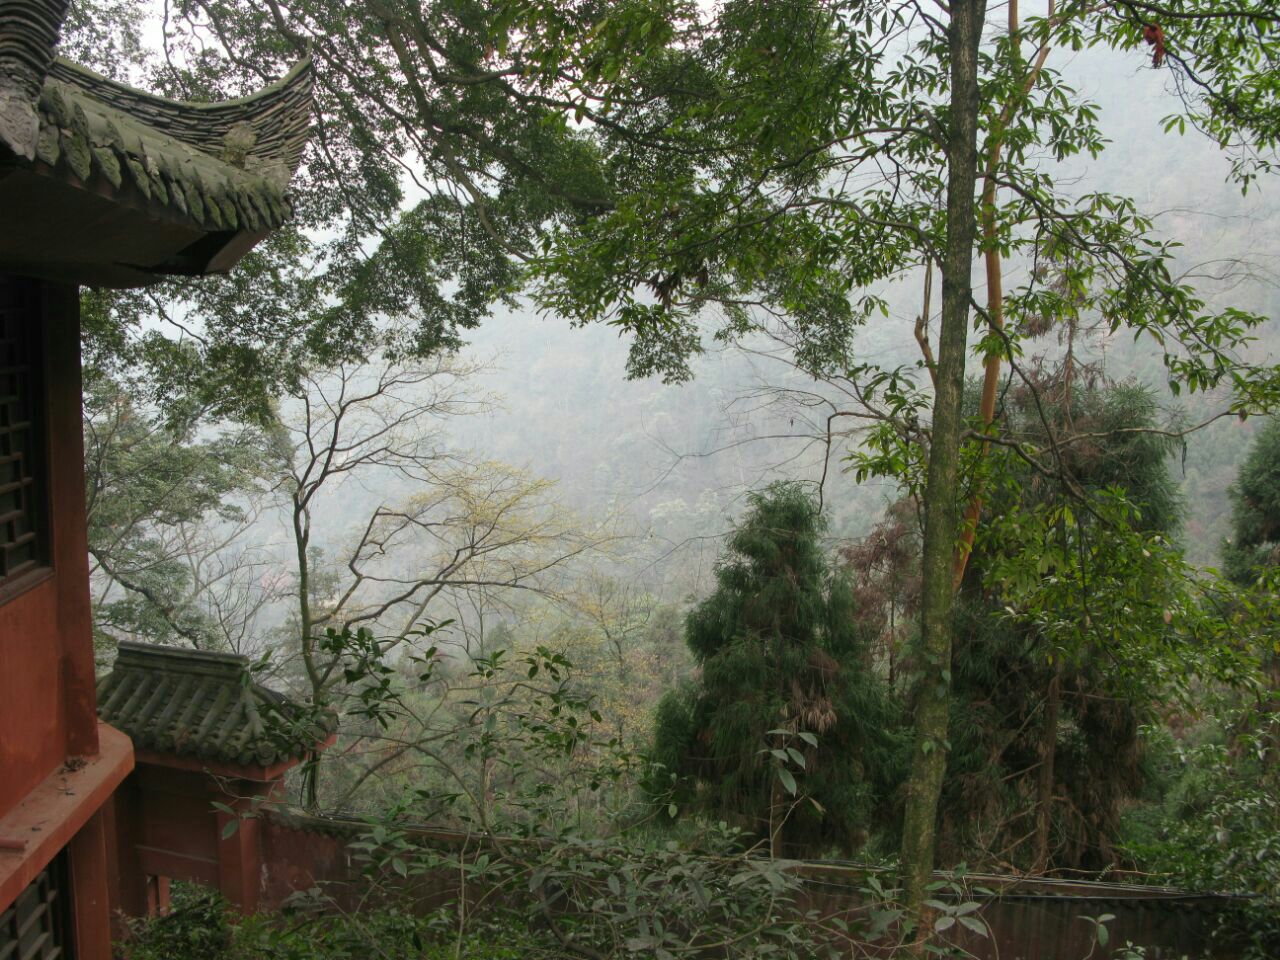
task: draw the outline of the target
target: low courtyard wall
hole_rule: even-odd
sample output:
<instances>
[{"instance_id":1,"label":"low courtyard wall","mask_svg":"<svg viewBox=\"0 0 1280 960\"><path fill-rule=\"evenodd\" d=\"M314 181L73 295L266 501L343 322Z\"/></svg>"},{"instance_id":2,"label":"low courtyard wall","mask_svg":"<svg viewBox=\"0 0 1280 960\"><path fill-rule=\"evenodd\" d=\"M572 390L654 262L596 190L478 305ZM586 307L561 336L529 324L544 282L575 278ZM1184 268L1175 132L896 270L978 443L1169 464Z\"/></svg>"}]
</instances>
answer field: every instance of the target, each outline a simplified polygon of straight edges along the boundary
<instances>
[{"instance_id":1,"label":"low courtyard wall","mask_svg":"<svg viewBox=\"0 0 1280 960\"><path fill-rule=\"evenodd\" d=\"M987 938L953 927L954 943L982 960L1107 960L1130 943L1144 948L1147 960L1174 960L1204 957L1218 921L1244 898L1140 885L968 874L967 898L981 903L979 914L991 932ZM358 820L315 816L274 808L262 814L263 864L259 902L263 909L277 909L317 887L342 910L353 911L369 906L370 885L363 882L361 862L350 844L366 833L367 825ZM827 925L836 918L855 918L864 902L862 889L871 869L851 863L807 860L797 868L804 882L800 911L813 914ZM411 898L425 912L457 900L461 887L457 873L441 871L407 881ZM424 826L407 828L406 834L417 842L445 849L479 845L481 837ZM1108 945L1095 946L1093 919L1107 914ZM1218 946L1213 952L1214 960L1233 960L1231 953ZM469 887L466 894L473 903L489 895Z\"/></svg>"}]
</instances>

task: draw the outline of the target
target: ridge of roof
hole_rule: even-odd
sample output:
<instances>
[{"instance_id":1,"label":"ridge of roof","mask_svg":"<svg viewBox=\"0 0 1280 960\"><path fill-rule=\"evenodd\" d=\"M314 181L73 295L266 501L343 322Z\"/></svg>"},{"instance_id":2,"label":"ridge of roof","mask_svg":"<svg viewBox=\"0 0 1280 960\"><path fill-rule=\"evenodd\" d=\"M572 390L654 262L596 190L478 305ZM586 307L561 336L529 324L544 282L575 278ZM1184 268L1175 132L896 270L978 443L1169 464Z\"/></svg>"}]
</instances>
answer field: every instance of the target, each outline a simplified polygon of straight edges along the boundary
<instances>
[{"instance_id":1,"label":"ridge of roof","mask_svg":"<svg viewBox=\"0 0 1280 960\"><path fill-rule=\"evenodd\" d=\"M38 92L48 70L69 5L69 0L0 0L0 79L0 85L11 87L31 99Z\"/></svg>"},{"instance_id":2,"label":"ridge of roof","mask_svg":"<svg viewBox=\"0 0 1280 960\"><path fill-rule=\"evenodd\" d=\"M68 8L69 0L0 0L0 145L29 160L33 158L37 127L33 104L45 80Z\"/></svg>"},{"instance_id":3,"label":"ridge of roof","mask_svg":"<svg viewBox=\"0 0 1280 960\"><path fill-rule=\"evenodd\" d=\"M231 652L200 650L178 647L172 647L129 641L119 641L117 649L115 668L162 669L169 673L177 673L214 676L238 681L249 675L249 657Z\"/></svg>"}]
</instances>

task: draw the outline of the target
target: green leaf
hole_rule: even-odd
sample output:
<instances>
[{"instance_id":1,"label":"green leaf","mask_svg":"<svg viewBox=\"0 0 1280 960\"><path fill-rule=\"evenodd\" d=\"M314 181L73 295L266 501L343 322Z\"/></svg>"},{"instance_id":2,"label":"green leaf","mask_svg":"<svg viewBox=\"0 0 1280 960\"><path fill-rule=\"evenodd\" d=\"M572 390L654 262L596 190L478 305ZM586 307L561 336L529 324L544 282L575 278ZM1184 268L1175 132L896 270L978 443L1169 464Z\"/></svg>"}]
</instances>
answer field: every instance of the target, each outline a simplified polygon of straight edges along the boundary
<instances>
[{"instance_id":1,"label":"green leaf","mask_svg":"<svg viewBox=\"0 0 1280 960\"><path fill-rule=\"evenodd\" d=\"M793 796L797 794L797 784L795 779L791 772L785 768L779 768L777 772L777 776L786 790Z\"/></svg>"},{"instance_id":2,"label":"green leaf","mask_svg":"<svg viewBox=\"0 0 1280 960\"><path fill-rule=\"evenodd\" d=\"M959 916L958 919L961 924L974 933L984 937L989 937L989 930L987 924L980 918L972 916Z\"/></svg>"}]
</instances>

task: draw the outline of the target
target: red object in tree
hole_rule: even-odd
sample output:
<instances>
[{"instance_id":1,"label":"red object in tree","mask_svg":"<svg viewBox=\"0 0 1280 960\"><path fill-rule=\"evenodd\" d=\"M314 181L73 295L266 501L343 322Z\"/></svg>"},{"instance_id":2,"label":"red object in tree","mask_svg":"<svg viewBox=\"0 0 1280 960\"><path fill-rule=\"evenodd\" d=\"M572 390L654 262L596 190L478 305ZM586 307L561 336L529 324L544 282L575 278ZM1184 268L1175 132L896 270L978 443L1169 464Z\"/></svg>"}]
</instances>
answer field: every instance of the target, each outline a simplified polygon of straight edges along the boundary
<instances>
[{"instance_id":1,"label":"red object in tree","mask_svg":"<svg viewBox=\"0 0 1280 960\"><path fill-rule=\"evenodd\" d=\"M1153 47L1152 64L1153 68L1159 68L1163 63L1166 53L1165 38L1163 29L1160 25L1152 23L1145 26L1143 30L1143 39L1148 45Z\"/></svg>"}]
</instances>

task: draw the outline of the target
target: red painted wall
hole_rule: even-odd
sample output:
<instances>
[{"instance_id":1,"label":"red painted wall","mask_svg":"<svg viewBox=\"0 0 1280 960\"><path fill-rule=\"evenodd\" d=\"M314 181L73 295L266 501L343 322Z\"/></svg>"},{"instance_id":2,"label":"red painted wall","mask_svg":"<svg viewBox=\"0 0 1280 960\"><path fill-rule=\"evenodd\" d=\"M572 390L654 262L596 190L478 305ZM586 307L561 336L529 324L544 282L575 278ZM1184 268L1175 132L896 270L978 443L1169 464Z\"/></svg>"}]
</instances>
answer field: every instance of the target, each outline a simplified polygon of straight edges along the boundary
<instances>
[{"instance_id":1,"label":"red painted wall","mask_svg":"<svg viewBox=\"0 0 1280 960\"><path fill-rule=\"evenodd\" d=\"M70 755L93 755L98 751L83 479L78 292L73 286L42 283L38 324L44 335L46 408L51 569L34 572L0 592L0 817L13 806Z\"/></svg>"},{"instance_id":2,"label":"red painted wall","mask_svg":"<svg viewBox=\"0 0 1280 960\"><path fill-rule=\"evenodd\" d=\"M219 838L218 827L211 802L211 779L201 774L143 766L136 769L131 779L133 807L130 811L136 843L143 849L143 868L145 873L187 879L198 879L211 884L218 883ZM182 858L187 861L182 867L166 866L165 856ZM231 797L218 797L228 803Z\"/></svg>"},{"instance_id":3,"label":"red painted wall","mask_svg":"<svg viewBox=\"0 0 1280 960\"><path fill-rule=\"evenodd\" d=\"M5 733L0 739L0 814L7 812L65 759L66 723L62 702L63 689L60 680L60 650L56 635L56 583L50 578L0 607L0 729Z\"/></svg>"},{"instance_id":4,"label":"red painted wall","mask_svg":"<svg viewBox=\"0 0 1280 960\"><path fill-rule=\"evenodd\" d=\"M0 587L0 820L12 845L0 860L0 911L62 850L66 853L72 946L79 960L110 960L107 821L101 809L133 763L132 747L124 736L107 728L100 748L96 705L84 490L79 311L78 289L71 285L0 277L0 299L21 304L33 335L43 344L41 419L44 430L47 545L46 565ZM62 767L66 760L78 757L88 762Z\"/></svg>"}]
</instances>

